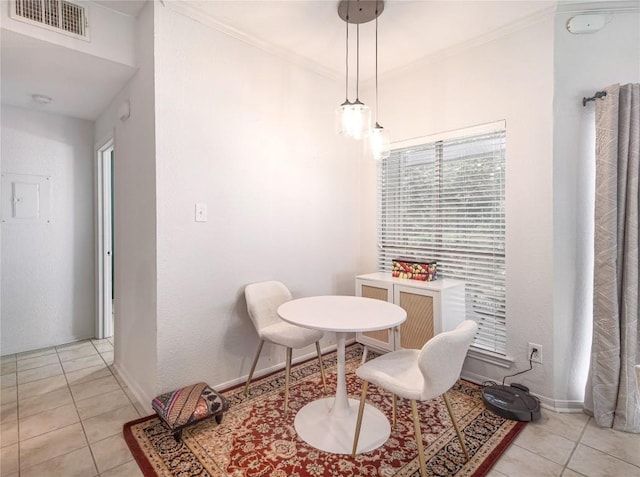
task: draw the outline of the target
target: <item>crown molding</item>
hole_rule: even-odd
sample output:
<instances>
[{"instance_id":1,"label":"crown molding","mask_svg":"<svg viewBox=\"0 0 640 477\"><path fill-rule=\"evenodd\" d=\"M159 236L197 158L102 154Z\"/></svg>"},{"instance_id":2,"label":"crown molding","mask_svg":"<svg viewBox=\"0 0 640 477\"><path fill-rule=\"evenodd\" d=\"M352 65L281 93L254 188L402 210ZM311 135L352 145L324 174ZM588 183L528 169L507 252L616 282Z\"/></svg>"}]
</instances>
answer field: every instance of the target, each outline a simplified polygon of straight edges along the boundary
<instances>
[{"instance_id":1,"label":"crown molding","mask_svg":"<svg viewBox=\"0 0 640 477\"><path fill-rule=\"evenodd\" d=\"M184 0L175 0L170 2L164 1L162 5L172 11L187 17L201 24L214 29L219 32L234 38L274 56L280 57L289 62L312 71L321 76L331 80L344 80L344 76L336 72L285 48L281 48L237 29L212 16L194 4L195 2L191 2Z\"/></svg>"},{"instance_id":2,"label":"crown molding","mask_svg":"<svg viewBox=\"0 0 640 477\"><path fill-rule=\"evenodd\" d=\"M599 1L569 0L564 0L559 2L558 3L557 12L570 14L573 13L590 13L594 12L603 13L617 13L632 12L636 11L640 12L640 0L621 0Z\"/></svg>"}]
</instances>

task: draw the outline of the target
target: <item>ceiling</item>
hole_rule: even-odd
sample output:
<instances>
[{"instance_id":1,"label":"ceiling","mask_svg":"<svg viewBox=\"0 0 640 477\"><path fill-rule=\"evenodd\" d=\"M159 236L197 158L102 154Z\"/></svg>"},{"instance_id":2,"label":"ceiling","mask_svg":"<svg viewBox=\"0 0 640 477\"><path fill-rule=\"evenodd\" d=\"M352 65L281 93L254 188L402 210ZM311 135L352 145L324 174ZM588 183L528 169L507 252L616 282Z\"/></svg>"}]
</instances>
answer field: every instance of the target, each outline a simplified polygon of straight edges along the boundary
<instances>
[{"instance_id":1,"label":"ceiling","mask_svg":"<svg viewBox=\"0 0 640 477\"><path fill-rule=\"evenodd\" d=\"M128 66L3 29L0 38L2 47L1 54L1 87L2 103L42 111L89 120L96 120L115 96L135 73L135 69ZM40 104L32 99L32 94L42 94L54 99L49 105Z\"/></svg>"},{"instance_id":2,"label":"ceiling","mask_svg":"<svg viewBox=\"0 0 640 477\"><path fill-rule=\"evenodd\" d=\"M288 0L284 1L262 0L230 1L200 0L185 2L174 0L160 0L159 8L189 7L192 14L203 16L203 21L244 40L308 66L323 74L338 79L345 78L345 23L337 14L338 0ZM47 111L94 121L135 72L131 68L37 40L2 29L2 103L43 109L31 100L31 93L44 93L56 99L45 107ZM432 1L388 0L379 19L379 75L383 75L454 47L483 38L556 5L555 1L534 1L518 0L486 1L482 0ZM360 79L365 81L375 76L375 21L360 26ZM136 16L144 4L144 0L104 0L94 2L127 15ZM353 24L350 28L350 78L355 74L356 28Z\"/></svg>"},{"instance_id":3,"label":"ceiling","mask_svg":"<svg viewBox=\"0 0 640 477\"><path fill-rule=\"evenodd\" d=\"M387 0L383 11L378 20L378 63L379 75L406 66L447 49L482 37L556 5L557 1L532 0L516 0L489 1L481 0L417 0ZM306 63L320 68L330 75L340 78L345 78L345 52L346 24L337 14L338 0L249 1L204 1L194 2L199 10L215 21L228 26L291 57L297 57ZM365 80L375 76L375 21L360 25L360 78ZM356 55L356 25L351 25L349 30L350 44L350 74L355 73Z\"/></svg>"},{"instance_id":4,"label":"ceiling","mask_svg":"<svg viewBox=\"0 0 640 477\"><path fill-rule=\"evenodd\" d=\"M127 15L133 16L135 17L144 5L145 0L95 0L94 3L100 4L103 6Z\"/></svg>"}]
</instances>

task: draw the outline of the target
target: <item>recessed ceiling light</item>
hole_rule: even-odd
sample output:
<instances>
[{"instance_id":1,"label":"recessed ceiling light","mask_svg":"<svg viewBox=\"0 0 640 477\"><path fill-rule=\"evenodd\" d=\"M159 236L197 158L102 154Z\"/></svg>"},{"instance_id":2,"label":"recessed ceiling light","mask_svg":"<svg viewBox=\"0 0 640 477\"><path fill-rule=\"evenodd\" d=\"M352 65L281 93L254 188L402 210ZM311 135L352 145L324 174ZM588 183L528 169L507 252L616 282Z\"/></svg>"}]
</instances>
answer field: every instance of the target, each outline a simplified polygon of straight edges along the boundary
<instances>
[{"instance_id":1,"label":"recessed ceiling light","mask_svg":"<svg viewBox=\"0 0 640 477\"><path fill-rule=\"evenodd\" d=\"M32 100L37 103L42 105L46 105L51 103L52 102L52 98L46 95L40 94L32 94Z\"/></svg>"}]
</instances>

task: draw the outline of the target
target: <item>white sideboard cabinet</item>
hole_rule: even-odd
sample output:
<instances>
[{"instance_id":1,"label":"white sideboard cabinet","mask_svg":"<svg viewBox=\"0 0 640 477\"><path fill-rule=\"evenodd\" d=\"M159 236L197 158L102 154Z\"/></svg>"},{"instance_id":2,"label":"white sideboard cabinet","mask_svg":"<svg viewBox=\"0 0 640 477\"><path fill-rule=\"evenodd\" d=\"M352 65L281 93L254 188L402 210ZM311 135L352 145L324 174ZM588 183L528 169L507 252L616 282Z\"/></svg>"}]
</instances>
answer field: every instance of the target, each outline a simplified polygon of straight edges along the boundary
<instances>
[{"instance_id":1,"label":"white sideboard cabinet","mask_svg":"<svg viewBox=\"0 0 640 477\"><path fill-rule=\"evenodd\" d=\"M392 329L356 333L356 340L366 346L363 361L365 360L368 347L381 351L391 351L401 349L420 349L430 338L439 333L453 329L465 319L465 283L459 280L443 279L427 282L392 277L390 273L381 272L356 276L356 295L371 298L383 300L397 304L407 312L407 319L403 324Z\"/></svg>"}]
</instances>

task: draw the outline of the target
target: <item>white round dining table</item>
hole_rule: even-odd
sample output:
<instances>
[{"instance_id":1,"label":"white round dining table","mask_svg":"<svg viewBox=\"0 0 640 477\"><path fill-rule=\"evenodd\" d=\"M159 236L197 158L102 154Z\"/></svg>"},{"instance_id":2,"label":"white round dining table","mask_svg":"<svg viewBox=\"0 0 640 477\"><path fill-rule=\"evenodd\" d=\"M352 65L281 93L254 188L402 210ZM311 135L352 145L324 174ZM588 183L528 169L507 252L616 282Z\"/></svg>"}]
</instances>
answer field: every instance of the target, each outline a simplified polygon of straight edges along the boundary
<instances>
[{"instance_id":1,"label":"white round dining table","mask_svg":"<svg viewBox=\"0 0 640 477\"><path fill-rule=\"evenodd\" d=\"M288 323L307 328L324 331L335 332L337 339L337 382L335 396L316 400L306 405L296 413L294 424L297 433L303 440L314 447L324 451L339 454L351 454L359 404L359 399L349 399L346 389L345 362L345 341L348 333L387 329L401 324L406 318L406 311L397 305L385 301L362 297L348 296L315 296L291 300L281 305L277 310L279 316ZM368 452L384 444L390 435L390 424L385 415L373 406L366 404L364 411L357 453Z\"/></svg>"}]
</instances>

